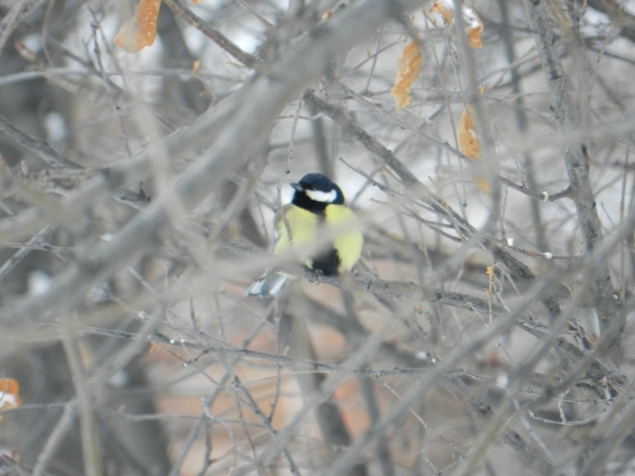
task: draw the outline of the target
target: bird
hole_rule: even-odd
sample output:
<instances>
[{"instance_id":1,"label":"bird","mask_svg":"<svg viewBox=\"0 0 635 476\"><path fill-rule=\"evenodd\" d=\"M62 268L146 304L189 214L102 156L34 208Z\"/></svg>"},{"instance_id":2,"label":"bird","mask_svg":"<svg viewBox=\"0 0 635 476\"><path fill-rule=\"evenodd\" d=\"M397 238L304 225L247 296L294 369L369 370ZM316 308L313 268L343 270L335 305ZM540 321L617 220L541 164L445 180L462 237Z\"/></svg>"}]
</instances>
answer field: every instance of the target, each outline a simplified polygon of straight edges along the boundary
<instances>
[{"instance_id":1,"label":"bird","mask_svg":"<svg viewBox=\"0 0 635 476\"><path fill-rule=\"evenodd\" d=\"M278 256L292 249L300 262L315 273L327 276L334 276L350 271L360 258L364 241L359 221L353 211L345 205L345 197L339 186L324 175L317 173L309 173L302 177L299 182L290 184L294 191L291 203L283 207L276 215L274 226L275 234L273 248L273 253ZM269 269L247 289L244 296L268 298L275 297L280 291L289 275ZM329 239L319 239L323 233L328 233Z\"/></svg>"}]
</instances>

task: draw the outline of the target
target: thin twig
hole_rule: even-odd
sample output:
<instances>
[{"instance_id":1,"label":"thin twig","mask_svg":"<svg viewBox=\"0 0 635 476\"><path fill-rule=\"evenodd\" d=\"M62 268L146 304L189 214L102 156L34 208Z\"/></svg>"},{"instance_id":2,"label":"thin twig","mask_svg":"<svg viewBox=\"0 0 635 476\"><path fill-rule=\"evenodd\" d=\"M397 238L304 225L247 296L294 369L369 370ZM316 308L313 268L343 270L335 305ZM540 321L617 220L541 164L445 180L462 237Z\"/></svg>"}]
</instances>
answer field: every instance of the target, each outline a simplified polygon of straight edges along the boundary
<instances>
[{"instance_id":1,"label":"thin twig","mask_svg":"<svg viewBox=\"0 0 635 476\"><path fill-rule=\"evenodd\" d=\"M14 126L8 119L0 115L0 130L12 139L18 144L26 148L34 153L51 166L70 172L79 172L85 170L84 166L79 165L67 158L61 155L45 142L38 140Z\"/></svg>"}]
</instances>

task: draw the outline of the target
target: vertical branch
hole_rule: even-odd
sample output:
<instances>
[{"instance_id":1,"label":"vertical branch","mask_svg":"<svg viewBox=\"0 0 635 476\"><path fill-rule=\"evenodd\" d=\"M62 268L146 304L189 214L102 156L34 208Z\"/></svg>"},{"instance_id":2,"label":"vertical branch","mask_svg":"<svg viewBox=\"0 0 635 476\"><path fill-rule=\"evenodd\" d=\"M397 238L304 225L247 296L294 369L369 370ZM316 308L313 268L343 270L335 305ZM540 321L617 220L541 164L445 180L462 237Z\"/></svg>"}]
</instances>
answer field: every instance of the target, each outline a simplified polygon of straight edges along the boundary
<instances>
[{"instance_id":1,"label":"vertical branch","mask_svg":"<svg viewBox=\"0 0 635 476\"><path fill-rule=\"evenodd\" d=\"M324 122L322 117L318 117L319 111L313 105L309 104L309 110L312 117L311 124L312 129L314 146L318 165L318 170L323 174L335 180L334 173L333 163L329 156L328 149L328 144L324 128Z\"/></svg>"},{"instance_id":2,"label":"vertical branch","mask_svg":"<svg viewBox=\"0 0 635 476\"><path fill-rule=\"evenodd\" d=\"M558 121L564 131L573 131L578 124L578 117L570 96L570 88L556 46L556 38L548 13L547 6L543 0L525 0L525 5L550 91L553 110ZM594 193L590 182L587 151L585 144L570 144L565 147L564 159L570 182L571 196L575 204L584 242L586 254L591 254L602 243L602 234L601 225L597 211ZM606 330L612 320L617 319L617 310L613 295L614 291L608 267L605 263L596 270L597 275L593 287L596 308L600 317L601 328Z\"/></svg>"},{"instance_id":3,"label":"vertical branch","mask_svg":"<svg viewBox=\"0 0 635 476\"><path fill-rule=\"evenodd\" d=\"M343 449L351 446L351 439L339 409L334 399L330 397L325 401L319 403L315 409L315 416L324 440L330 449L334 448L331 454L335 457L342 453ZM287 311L282 313L280 317L279 334L280 347L288 349L289 356L311 361L317 360L305 323L299 320L291 312ZM307 399L318 392L325 378L323 374L315 373L298 375L298 382L303 394ZM367 476L366 466L360 462L351 469L350 476Z\"/></svg>"},{"instance_id":4,"label":"vertical branch","mask_svg":"<svg viewBox=\"0 0 635 476\"><path fill-rule=\"evenodd\" d=\"M86 475L93 476L98 476L101 472L101 458L99 448L99 440L96 428L95 418L92 406L93 404L92 397L87 387L87 383L84 369L80 359L78 347L73 335L74 325L69 319L65 319L62 324L63 334L63 342L68 362L70 367L77 396L82 446L82 450L84 459L84 470Z\"/></svg>"},{"instance_id":5,"label":"vertical branch","mask_svg":"<svg viewBox=\"0 0 635 476\"><path fill-rule=\"evenodd\" d=\"M513 94L516 98L517 107L514 108L514 114L519 131L524 134L528 128L527 114L524 108L524 99L521 94L520 75L518 69L514 64L516 54L513 39L513 33L510 27L510 19L507 0L498 0L501 17L500 37L502 39L507 59L510 65L511 86ZM548 242L545 231L545 227L542 221L542 216L540 206L537 200L529 199L529 206L531 210L532 217L536 238L536 245L539 251L544 252L548 251ZM536 181L532 158L530 154L526 153L523 158L524 172L524 179L531 190L539 190Z\"/></svg>"},{"instance_id":6,"label":"vertical branch","mask_svg":"<svg viewBox=\"0 0 635 476\"><path fill-rule=\"evenodd\" d=\"M383 430L378 430L376 438L376 446L377 458L384 476L394 476L395 470L390 451L388 438ZM380 420L380 415L375 395L375 390L372 384L372 380L366 376L362 376L358 379L360 387L360 391L367 407L371 425L377 424Z\"/></svg>"}]
</instances>

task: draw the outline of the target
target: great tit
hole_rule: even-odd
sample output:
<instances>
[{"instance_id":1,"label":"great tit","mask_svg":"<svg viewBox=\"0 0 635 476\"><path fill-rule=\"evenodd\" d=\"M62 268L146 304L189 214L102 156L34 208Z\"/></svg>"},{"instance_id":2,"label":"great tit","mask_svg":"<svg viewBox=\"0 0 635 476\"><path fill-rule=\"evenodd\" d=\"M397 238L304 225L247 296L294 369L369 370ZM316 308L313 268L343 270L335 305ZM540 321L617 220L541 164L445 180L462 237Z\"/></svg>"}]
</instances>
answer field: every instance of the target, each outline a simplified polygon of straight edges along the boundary
<instances>
[{"instance_id":1,"label":"great tit","mask_svg":"<svg viewBox=\"0 0 635 476\"><path fill-rule=\"evenodd\" d=\"M359 223L353 212L344 205L344 196L339 186L322 174L311 173L306 175L297 183L290 184L295 191L291 203L277 213L275 223L275 237L274 254L279 255L285 253L291 247L300 261L309 269L327 276L333 276L352 269L360 257L363 244L363 237L359 229ZM268 271L246 291L245 296L273 297L279 293L288 275ZM325 234L329 235L329 239L319 239Z\"/></svg>"}]
</instances>

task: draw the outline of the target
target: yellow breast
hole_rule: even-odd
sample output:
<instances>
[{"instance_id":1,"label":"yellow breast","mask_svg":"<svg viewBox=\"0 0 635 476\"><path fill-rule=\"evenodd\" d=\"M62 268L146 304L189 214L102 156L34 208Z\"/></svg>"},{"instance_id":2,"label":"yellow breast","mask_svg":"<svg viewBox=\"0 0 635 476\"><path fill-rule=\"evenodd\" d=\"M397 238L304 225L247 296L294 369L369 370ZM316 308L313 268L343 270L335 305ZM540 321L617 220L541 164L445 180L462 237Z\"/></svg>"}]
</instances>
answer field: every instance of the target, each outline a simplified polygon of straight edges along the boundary
<instances>
[{"instance_id":1,"label":"yellow breast","mask_svg":"<svg viewBox=\"0 0 635 476\"><path fill-rule=\"evenodd\" d=\"M333 246L338 252L340 259L340 272L351 270L360 257L363 244L363 237L359 229L359 223L353 212L345 206L341 205L328 205L325 211L325 221L327 226L342 231L336 235L333 241Z\"/></svg>"},{"instance_id":2,"label":"yellow breast","mask_svg":"<svg viewBox=\"0 0 635 476\"><path fill-rule=\"evenodd\" d=\"M285 220L277 219L276 228L278 240L274 250L274 254L281 254L288 250L290 243L298 255L299 260L311 268L311 257L331 247L337 250L340 259L339 272L349 271L358 260L361 254L363 243L363 237L359 229L359 222L351 210L342 205L330 205L326 206L324 222L321 227L319 218L316 214L293 205L284 210ZM335 234L333 240L325 244L320 238L324 230ZM287 231L287 226L291 233L291 240ZM322 246L317 245L322 242Z\"/></svg>"}]
</instances>

